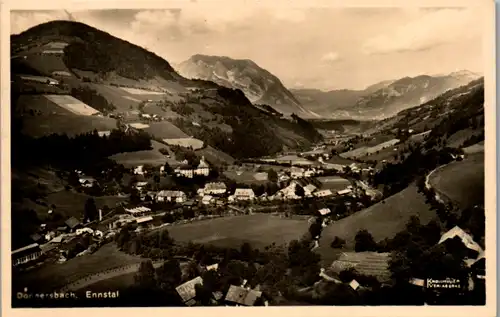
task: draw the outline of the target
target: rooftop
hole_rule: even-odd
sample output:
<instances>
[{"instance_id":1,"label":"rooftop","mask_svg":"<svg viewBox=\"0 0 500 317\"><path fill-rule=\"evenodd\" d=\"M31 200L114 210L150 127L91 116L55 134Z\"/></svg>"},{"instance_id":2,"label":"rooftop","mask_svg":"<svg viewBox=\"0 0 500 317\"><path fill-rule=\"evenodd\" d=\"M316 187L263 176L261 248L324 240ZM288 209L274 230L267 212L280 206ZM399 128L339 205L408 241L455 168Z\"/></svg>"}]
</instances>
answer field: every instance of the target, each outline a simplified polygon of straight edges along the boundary
<instances>
[{"instance_id":1,"label":"rooftop","mask_svg":"<svg viewBox=\"0 0 500 317\"><path fill-rule=\"evenodd\" d=\"M262 292L244 288L240 286L231 285L226 295L225 300L231 302L246 306L251 306L255 305L256 301L262 296Z\"/></svg>"},{"instance_id":2,"label":"rooftop","mask_svg":"<svg viewBox=\"0 0 500 317\"><path fill-rule=\"evenodd\" d=\"M343 252L336 261L333 262L330 268L336 273L353 268L361 274L375 277L381 281L389 280L391 275L389 268L390 253L364 252Z\"/></svg>"}]
</instances>

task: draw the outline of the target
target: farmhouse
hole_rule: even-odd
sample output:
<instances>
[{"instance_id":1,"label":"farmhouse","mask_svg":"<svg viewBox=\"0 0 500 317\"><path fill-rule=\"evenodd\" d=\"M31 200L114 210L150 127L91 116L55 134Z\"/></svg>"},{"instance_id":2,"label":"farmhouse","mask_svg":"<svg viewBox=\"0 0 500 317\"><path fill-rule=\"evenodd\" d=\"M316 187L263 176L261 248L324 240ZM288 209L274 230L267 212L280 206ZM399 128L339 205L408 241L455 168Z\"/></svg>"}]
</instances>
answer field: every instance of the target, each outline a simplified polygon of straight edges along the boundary
<instances>
[{"instance_id":1,"label":"farmhouse","mask_svg":"<svg viewBox=\"0 0 500 317\"><path fill-rule=\"evenodd\" d=\"M156 201L161 202L167 201L172 202L182 203L185 202L186 198L186 194L184 192L180 191L162 190L156 195Z\"/></svg>"},{"instance_id":2,"label":"farmhouse","mask_svg":"<svg viewBox=\"0 0 500 317\"><path fill-rule=\"evenodd\" d=\"M231 304L235 305L250 306L255 306L257 302L262 296L262 292L250 289L245 288L240 286L231 285L226 295L225 300Z\"/></svg>"},{"instance_id":3,"label":"farmhouse","mask_svg":"<svg viewBox=\"0 0 500 317\"><path fill-rule=\"evenodd\" d=\"M312 184L309 184L304 187L303 187L305 194L305 196L310 197L312 196L314 192L317 188L317 187Z\"/></svg>"},{"instance_id":4,"label":"farmhouse","mask_svg":"<svg viewBox=\"0 0 500 317\"><path fill-rule=\"evenodd\" d=\"M101 137L108 136L110 136L111 132L112 131L98 131L98 135Z\"/></svg>"},{"instance_id":5,"label":"farmhouse","mask_svg":"<svg viewBox=\"0 0 500 317\"><path fill-rule=\"evenodd\" d=\"M143 216L145 217L136 218L136 220L137 224L144 225L145 225L154 219L153 218L152 216Z\"/></svg>"},{"instance_id":6,"label":"farmhouse","mask_svg":"<svg viewBox=\"0 0 500 317\"><path fill-rule=\"evenodd\" d=\"M29 262L37 259L42 255L42 251L38 243L34 243L29 245L28 245L19 249L14 250L11 254L12 258L12 265L15 266Z\"/></svg>"},{"instance_id":7,"label":"farmhouse","mask_svg":"<svg viewBox=\"0 0 500 317\"><path fill-rule=\"evenodd\" d=\"M236 200L251 200L255 198L255 195L252 189L243 188L240 188L236 189L233 195L233 198Z\"/></svg>"},{"instance_id":8,"label":"farmhouse","mask_svg":"<svg viewBox=\"0 0 500 317\"><path fill-rule=\"evenodd\" d=\"M199 276L195 278L176 287L176 290L179 295L184 303L186 303L194 299L196 295L196 291L195 286L198 284L203 285L203 279Z\"/></svg>"},{"instance_id":9,"label":"farmhouse","mask_svg":"<svg viewBox=\"0 0 500 317\"><path fill-rule=\"evenodd\" d=\"M300 199L300 197L296 195L296 187L301 185L296 182L298 181L292 181L288 186L280 190L277 194L278 197L281 197L285 199Z\"/></svg>"},{"instance_id":10,"label":"farmhouse","mask_svg":"<svg viewBox=\"0 0 500 317\"><path fill-rule=\"evenodd\" d=\"M390 253L364 252L343 252L332 264L330 268L332 271L338 274L343 271L353 268L361 274L376 277L381 282L390 281L391 275L389 268Z\"/></svg>"},{"instance_id":11,"label":"farmhouse","mask_svg":"<svg viewBox=\"0 0 500 317\"><path fill-rule=\"evenodd\" d=\"M475 242L471 236L464 231L458 226L456 226L444 234L442 236L438 244L444 243L448 241L449 240L457 239L458 237L465 247L471 250L475 251L479 254L483 253L483 251L481 247Z\"/></svg>"},{"instance_id":12,"label":"farmhouse","mask_svg":"<svg viewBox=\"0 0 500 317\"><path fill-rule=\"evenodd\" d=\"M199 165L195 168L194 168L188 164L186 164L182 165L175 169L175 173L179 176L187 177L188 178L193 178L195 174L196 175L204 176L208 176L210 171L208 163L205 160L204 155L200 160L200 161Z\"/></svg>"},{"instance_id":13,"label":"farmhouse","mask_svg":"<svg viewBox=\"0 0 500 317\"><path fill-rule=\"evenodd\" d=\"M82 226L81 222L77 219L75 217L71 217L65 221L66 226L69 228L70 232L74 232L74 231Z\"/></svg>"},{"instance_id":14,"label":"farmhouse","mask_svg":"<svg viewBox=\"0 0 500 317\"><path fill-rule=\"evenodd\" d=\"M220 195L225 193L227 189L225 183L221 182L214 182L205 184L203 190L203 194L214 195Z\"/></svg>"}]
</instances>

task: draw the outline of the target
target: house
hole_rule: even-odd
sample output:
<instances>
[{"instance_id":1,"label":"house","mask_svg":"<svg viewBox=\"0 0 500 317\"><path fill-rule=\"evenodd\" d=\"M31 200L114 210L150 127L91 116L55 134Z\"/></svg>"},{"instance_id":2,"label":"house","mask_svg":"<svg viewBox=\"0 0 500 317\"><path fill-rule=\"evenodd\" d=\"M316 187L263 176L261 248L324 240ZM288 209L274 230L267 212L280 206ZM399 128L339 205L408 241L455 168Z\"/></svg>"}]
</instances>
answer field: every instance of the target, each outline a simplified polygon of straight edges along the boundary
<instances>
[{"instance_id":1,"label":"house","mask_svg":"<svg viewBox=\"0 0 500 317\"><path fill-rule=\"evenodd\" d=\"M182 284L177 287L176 286L176 290L179 295L184 303L186 303L189 301L194 299L196 295L196 291L195 286L198 284L203 285L203 279L199 276L195 278Z\"/></svg>"},{"instance_id":2,"label":"house","mask_svg":"<svg viewBox=\"0 0 500 317\"><path fill-rule=\"evenodd\" d=\"M85 233L92 234L94 233L94 230L90 229L92 228L80 228L76 230L76 235L81 235Z\"/></svg>"},{"instance_id":3,"label":"house","mask_svg":"<svg viewBox=\"0 0 500 317\"><path fill-rule=\"evenodd\" d=\"M80 185L84 187L89 188L93 187L96 182L96 181L93 177L83 176L84 177L80 177L79 180Z\"/></svg>"},{"instance_id":4,"label":"house","mask_svg":"<svg viewBox=\"0 0 500 317\"><path fill-rule=\"evenodd\" d=\"M208 205L214 201L214 197L210 195L206 195L202 198L202 202L204 205Z\"/></svg>"},{"instance_id":5,"label":"house","mask_svg":"<svg viewBox=\"0 0 500 317\"><path fill-rule=\"evenodd\" d=\"M148 182L142 181L138 182L133 186L137 189L137 190L142 191L145 186L148 185Z\"/></svg>"},{"instance_id":6,"label":"house","mask_svg":"<svg viewBox=\"0 0 500 317\"><path fill-rule=\"evenodd\" d=\"M331 210L328 208L324 208L317 211L323 216L327 215L331 213Z\"/></svg>"},{"instance_id":7,"label":"house","mask_svg":"<svg viewBox=\"0 0 500 317\"><path fill-rule=\"evenodd\" d=\"M314 169L309 169L307 170L303 173L304 177L311 177L315 175L316 174L316 170L313 168Z\"/></svg>"},{"instance_id":8,"label":"house","mask_svg":"<svg viewBox=\"0 0 500 317\"><path fill-rule=\"evenodd\" d=\"M174 171L178 177L179 176L190 178L193 178L194 174L194 169L188 164L183 164L175 169Z\"/></svg>"},{"instance_id":9,"label":"house","mask_svg":"<svg viewBox=\"0 0 500 317\"><path fill-rule=\"evenodd\" d=\"M151 211L151 209L143 206L139 206L141 207L132 208L134 209L129 209L125 208L125 211L135 216L138 215L146 213Z\"/></svg>"},{"instance_id":10,"label":"house","mask_svg":"<svg viewBox=\"0 0 500 317\"><path fill-rule=\"evenodd\" d=\"M99 137L110 136L111 132L112 131L98 131L98 133Z\"/></svg>"},{"instance_id":11,"label":"house","mask_svg":"<svg viewBox=\"0 0 500 317\"><path fill-rule=\"evenodd\" d=\"M255 195L252 189L243 188L240 188L236 189L233 195L234 199L237 200L251 200L255 198Z\"/></svg>"},{"instance_id":12,"label":"house","mask_svg":"<svg viewBox=\"0 0 500 317\"><path fill-rule=\"evenodd\" d=\"M208 271L212 270L217 271L218 269L218 263L217 263L210 265L206 266L206 270Z\"/></svg>"},{"instance_id":13,"label":"house","mask_svg":"<svg viewBox=\"0 0 500 317\"><path fill-rule=\"evenodd\" d=\"M352 189L348 188L346 188L346 189L338 191L337 194L341 196L347 195L352 193Z\"/></svg>"},{"instance_id":14,"label":"house","mask_svg":"<svg viewBox=\"0 0 500 317\"><path fill-rule=\"evenodd\" d=\"M225 300L231 304L235 305L250 306L255 306L260 298L261 300L262 292L246 288L239 286L231 285L226 295Z\"/></svg>"},{"instance_id":15,"label":"house","mask_svg":"<svg viewBox=\"0 0 500 317\"><path fill-rule=\"evenodd\" d=\"M339 256L330 266L330 270L338 274L343 271L354 268L358 273L369 276L373 276L381 282L388 282L391 278L391 274L389 267L390 253L364 252L342 252Z\"/></svg>"},{"instance_id":16,"label":"house","mask_svg":"<svg viewBox=\"0 0 500 317\"><path fill-rule=\"evenodd\" d=\"M144 175L145 173L144 169L143 171L144 166L142 165L137 166L134 170L133 173L137 175Z\"/></svg>"},{"instance_id":17,"label":"house","mask_svg":"<svg viewBox=\"0 0 500 317\"><path fill-rule=\"evenodd\" d=\"M225 183L221 182L211 182L213 183L209 183L205 184L203 191L204 194L207 195L220 195L225 193L227 189Z\"/></svg>"},{"instance_id":18,"label":"house","mask_svg":"<svg viewBox=\"0 0 500 317\"><path fill-rule=\"evenodd\" d=\"M42 255L42 251L38 243L34 243L15 250L13 250L11 254L12 258L12 265L15 266L29 262L37 259Z\"/></svg>"},{"instance_id":19,"label":"house","mask_svg":"<svg viewBox=\"0 0 500 317\"><path fill-rule=\"evenodd\" d=\"M478 253L478 254L482 254L484 252L482 248L473 240L473 238L458 226L456 226L450 230L444 234L443 234L438 243L439 244L443 243L449 240L452 240L456 238L459 238L460 240L466 248L474 251Z\"/></svg>"},{"instance_id":20,"label":"house","mask_svg":"<svg viewBox=\"0 0 500 317\"><path fill-rule=\"evenodd\" d=\"M293 167L290 170L290 175L292 179L296 179L299 178L304 177L304 170L303 168Z\"/></svg>"},{"instance_id":21,"label":"house","mask_svg":"<svg viewBox=\"0 0 500 317\"><path fill-rule=\"evenodd\" d=\"M324 190L322 190L314 192L313 195L314 196L319 198L320 197L327 197L333 195L332 191L328 189Z\"/></svg>"},{"instance_id":22,"label":"house","mask_svg":"<svg viewBox=\"0 0 500 317\"><path fill-rule=\"evenodd\" d=\"M71 217L65 221L65 223L71 232L73 232L77 229L82 226L81 222L77 219L75 217Z\"/></svg>"},{"instance_id":23,"label":"house","mask_svg":"<svg viewBox=\"0 0 500 317\"><path fill-rule=\"evenodd\" d=\"M202 157L199 164L194 172L195 176L196 175L208 176L210 171L208 163L206 161L204 156L202 156Z\"/></svg>"},{"instance_id":24,"label":"house","mask_svg":"<svg viewBox=\"0 0 500 317\"><path fill-rule=\"evenodd\" d=\"M185 193L181 191L163 190L156 195L156 201L161 202L167 201L171 202L182 203L186 201L186 195Z\"/></svg>"},{"instance_id":25,"label":"house","mask_svg":"<svg viewBox=\"0 0 500 317\"><path fill-rule=\"evenodd\" d=\"M312 184L309 184L304 187L303 187L305 195L305 196L310 197L312 196L314 192L317 188L317 187Z\"/></svg>"},{"instance_id":26,"label":"house","mask_svg":"<svg viewBox=\"0 0 500 317\"><path fill-rule=\"evenodd\" d=\"M136 218L136 220L137 224L144 225L153 220L153 217L151 216L143 216L145 217Z\"/></svg>"}]
</instances>

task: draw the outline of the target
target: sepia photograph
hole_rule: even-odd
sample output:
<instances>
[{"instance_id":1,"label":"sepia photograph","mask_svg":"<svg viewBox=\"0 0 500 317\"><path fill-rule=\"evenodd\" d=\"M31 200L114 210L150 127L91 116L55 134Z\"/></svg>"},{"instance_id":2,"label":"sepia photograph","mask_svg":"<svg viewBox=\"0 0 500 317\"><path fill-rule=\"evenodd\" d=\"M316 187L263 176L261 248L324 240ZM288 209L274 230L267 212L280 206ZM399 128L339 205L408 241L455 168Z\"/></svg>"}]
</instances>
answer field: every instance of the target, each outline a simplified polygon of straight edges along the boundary
<instances>
[{"instance_id":1,"label":"sepia photograph","mask_svg":"<svg viewBox=\"0 0 500 317\"><path fill-rule=\"evenodd\" d=\"M3 301L14 310L23 308L349 306L487 306L487 283L495 280L496 261L495 203L487 202L487 191L496 190L495 178L495 106L485 92L494 93L489 46L493 40L484 24L494 19L485 6L306 6L234 5L214 1L211 6L192 3L185 5L165 2L162 8L86 8L78 6L55 9L9 9L2 39L10 66L2 81L2 91L10 94L1 111L7 113L9 144L7 175L2 173L2 185L10 184L10 197L2 198L2 234L9 239L1 266L8 266L10 295Z\"/></svg>"}]
</instances>

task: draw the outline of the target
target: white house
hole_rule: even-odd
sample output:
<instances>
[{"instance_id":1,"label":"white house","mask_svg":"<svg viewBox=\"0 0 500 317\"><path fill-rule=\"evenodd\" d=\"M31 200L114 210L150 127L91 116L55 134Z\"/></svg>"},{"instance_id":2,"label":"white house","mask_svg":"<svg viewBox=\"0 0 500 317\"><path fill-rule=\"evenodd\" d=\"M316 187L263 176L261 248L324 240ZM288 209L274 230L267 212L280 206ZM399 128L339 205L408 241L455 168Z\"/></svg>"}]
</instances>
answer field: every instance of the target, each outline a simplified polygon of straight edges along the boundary
<instances>
[{"instance_id":1,"label":"white house","mask_svg":"<svg viewBox=\"0 0 500 317\"><path fill-rule=\"evenodd\" d=\"M234 199L237 200L251 200L255 198L255 195L252 189L240 188L238 189L236 189L234 194L233 195Z\"/></svg>"},{"instance_id":2,"label":"white house","mask_svg":"<svg viewBox=\"0 0 500 317\"><path fill-rule=\"evenodd\" d=\"M297 196L295 192L296 192L296 187L301 185L296 182L297 181L292 181L288 186L280 190L277 194L278 197L281 197L280 196L286 199L299 199L302 197Z\"/></svg>"},{"instance_id":3,"label":"white house","mask_svg":"<svg viewBox=\"0 0 500 317\"><path fill-rule=\"evenodd\" d=\"M310 197L312 196L314 192L317 188L317 187L312 184L308 184L307 186L303 187L305 195L305 196Z\"/></svg>"},{"instance_id":4,"label":"white house","mask_svg":"<svg viewBox=\"0 0 500 317\"><path fill-rule=\"evenodd\" d=\"M439 244L443 243L444 242L449 239L454 239L455 237L459 237L466 248L476 251L481 254L483 251L481 247L473 240L472 236L468 234L459 227L457 226L456 226L450 230L444 234L443 234L438 243Z\"/></svg>"},{"instance_id":5,"label":"white house","mask_svg":"<svg viewBox=\"0 0 500 317\"><path fill-rule=\"evenodd\" d=\"M197 168L194 172L197 176L198 175L208 176L210 171L208 163L205 161L205 157L203 155L202 158L201 157L200 162Z\"/></svg>"},{"instance_id":6,"label":"white house","mask_svg":"<svg viewBox=\"0 0 500 317\"><path fill-rule=\"evenodd\" d=\"M327 197L333 195L332 191L328 189L324 190L322 190L314 192L313 195L316 197Z\"/></svg>"},{"instance_id":7,"label":"white house","mask_svg":"<svg viewBox=\"0 0 500 317\"><path fill-rule=\"evenodd\" d=\"M204 205L208 205L214 201L214 197L210 195L205 195L204 197L203 195L202 202Z\"/></svg>"},{"instance_id":8,"label":"white house","mask_svg":"<svg viewBox=\"0 0 500 317\"><path fill-rule=\"evenodd\" d=\"M225 193L227 189L225 183L221 182L211 182L213 183L209 183L205 184L203 191L203 194L208 195L220 195Z\"/></svg>"},{"instance_id":9,"label":"white house","mask_svg":"<svg viewBox=\"0 0 500 317\"><path fill-rule=\"evenodd\" d=\"M89 188L93 187L96 182L96 180L92 177L84 176L79 178L79 183L84 187Z\"/></svg>"},{"instance_id":10,"label":"white house","mask_svg":"<svg viewBox=\"0 0 500 317\"><path fill-rule=\"evenodd\" d=\"M142 181L141 182L137 182L135 185L135 188L140 191L142 191L142 190L148 183L149 182Z\"/></svg>"},{"instance_id":11,"label":"white house","mask_svg":"<svg viewBox=\"0 0 500 317\"><path fill-rule=\"evenodd\" d=\"M76 235L81 235L85 233L91 234L95 233L93 232L95 231L90 228L81 228L76 230Z\"/></svg>"},{"instance_id":12,"label":"white house","mask_svg":"<svg viewBox=\"0 0 500 317\"><path fill-rule=\"evenodd\" d=\"M352 193L352 189L350 188L346 188L346 189L338 191L337 194L342 196L347 195Z\"/></svg>"},{"instance_id":13,"label":"white house","mask_svg":"<svg viewBox=\"0 0 500 317\"><path fill-rule=\"evenodd\" d=\"M163 190L159 192L158 192L156 196L156 201L160 202L169 201L180 203L183 203L186 199L186 195L184 192L180 191Z\"/></svg>"},{"instance_id":14,"label":"white house","mask_svg":"<svg viewBox=\"0 0 500 317\"><path fill-rule=\"evenodd\" d=\"M323 208L318 211L322 216L323 216L327 215L331 213L331 210L328 208Z\"/></svg>"},{"instance_id":15,"label":"white house","mask_svg":"<svg viewBox=\"0 0 500 317\"><path fill-rule=\"evenodd\" d=\"M304 177L304 170L303 168L293 167L290 170L290 172L291 178L295 179L299 178Z\"/></svg>"},{"instance_id":16,"label":"white house","mask_svg":"<svg viewBox=\"0 0 500 317\"><path fill-rule=\"evenodd\" d=\"M125 208L125 211L135 216L136 215L143 214L151 211L151 209L143 206L139 206L141 207L138 207L130 209Z\"/></svg>"},{"instance_id":17,"label":"white house","mask_svg":"<svg viewBox=\"0 0 500 317\"><path fill-rule=\"evenodd\" d=\"M143 170L143 165L141 165L137 166L134 170L134 174L139 175L143 175L146 173Z\"/></svg>"}]
</instances>

